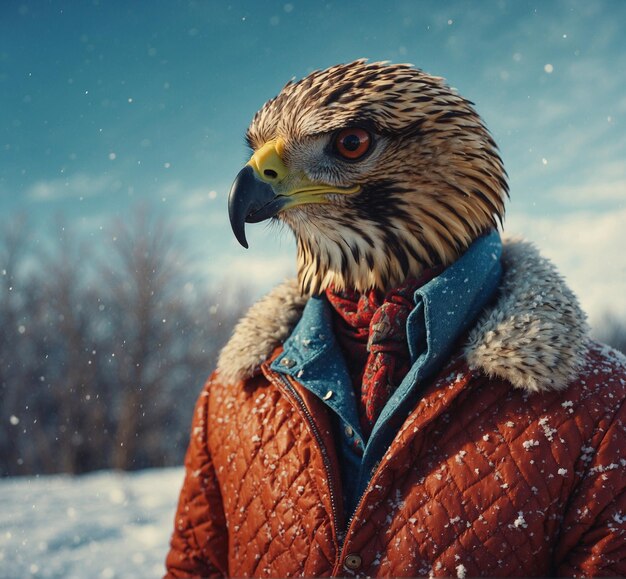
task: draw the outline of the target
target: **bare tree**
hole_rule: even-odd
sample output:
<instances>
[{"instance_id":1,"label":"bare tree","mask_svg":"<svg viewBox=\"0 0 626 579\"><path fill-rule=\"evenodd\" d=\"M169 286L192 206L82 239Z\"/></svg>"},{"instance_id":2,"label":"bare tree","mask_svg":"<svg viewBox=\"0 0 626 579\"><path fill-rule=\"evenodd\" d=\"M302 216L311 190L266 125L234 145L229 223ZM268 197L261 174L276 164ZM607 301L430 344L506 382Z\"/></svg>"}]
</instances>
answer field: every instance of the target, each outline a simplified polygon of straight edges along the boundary
<instances>
[{"instance_id":1,"label":"bare tree","mask_svg":"<svg viewBox=\"0 0 626 579\"><path fill-rule=\"evenodd\" d=\"M60 472L79 473L102 468L130 469L176 464L181 462L187 441L189 423L195 398L232 326L249 302L247 293L225 288L221 292L230 299L221 300L220 291L207 291L205 280L192 280L185 266L185 252L171 223L146 211L138 211L132 219L115 223L109 243L88 244L59 221L44 250L33 250L22 222L2 228L0 236L0 327L0 462L3 475Z\"/></svg>"},{"instance_id":2,"label":"bare tree","mask_svg":"<svg viewBox=\"0 0 626 579\"><path fill-rule=\"evenodd\" d=\"M0 432L0 454L3 458L3 470L17 466L21 460L18 441L20 417L21 393L18 386L21 381L22 367L20 360L21 335L25 332L25 326L20 325L22 280L19 274L19 266L26 250L26 237L25 220L22 215L2 225L0 229L0 324L2 330L0 334L0 423L4 426Z\"/></svg>"},{"instance_id":3,"label":"bare tree","mask_svg":"<svg viewBox=\"0 0 626 579\"><path fill-rule=\"evenodd\" d=\"M117 337L111 347L111 362L117 371L118 389L117 402L118 412L114 438L113 467L129 469L150 465L171 464L173 457L182 451L184 438L174 443L163 436L163 430L172 430L172 425L187 421L199 378L198 369L207 374L216 351L223 341L220 335L230 331L232 324L223 329L213 323L217 318L216 311L207 303L211 298L186 295L184 269L185 261L183 249L170 222L139 209L131 222L118 222L112 242L117 258L116 267L109 273L111 301L115 303L112 314ZM184 419L178 412L182 404Z\"/></svg>"},{"instance_id":4,"label":"bare tree","mask_svg":"<svg viewBox=\"0 0 626 579\"><path fill-rule=\"evenodd\" d=\"M621 318L607 313L602 320L595 332L599 339L616 349L620 351L626 355L626 318Z\"/></svg>"},{"instance_id":5,"label":"bare tree","mask_svg":"<svg viewBox=\"0 0 626 579\"><path fill-rule=\"evenodd\" d=\"M146 210L140 210L135 215L132 223L117 222L112 242L118 267L109 271L111 302L115 301L115 306L110 306L110 314L115 317L116 334L111 345L111 362L117 371L119 390L117 398L118 413L114 435L113 466L122 469L133 468L138 450L138 439L143 437L150 426L148 418L160 406L159 389L168 378L173 361L164 354L168 351L172 339L168 324L178 304L175 288L181 257L176 250L172 229L163 219L151 219Z\"/></svg>"},{"instance_id":6,"label":"bare tree","mask_svg":"<svg viewBox=\"0 0 626 579\"><path fill-rule=\"evenodd\" d=\"M58 422L58 432L54 439L58 443L55 456L62 472L79 473L105 466L100 454L92 452L93 447L103 448L105 443L104 433L106 429L105 406L107 399L101 399L97 390L96 367L93 363L92 355L95 345L90 329L90 319L93 314L92 307L87 298L90 293L86 264L92 261L92 256L85 246L69 231L63 221L59 219L57 227L56 243L52 251L44 253L38 276L42 281L43 295L55 335L46 341L54 348L55 366L44 381L50 385Z\"/></svg>"}]
</instances>

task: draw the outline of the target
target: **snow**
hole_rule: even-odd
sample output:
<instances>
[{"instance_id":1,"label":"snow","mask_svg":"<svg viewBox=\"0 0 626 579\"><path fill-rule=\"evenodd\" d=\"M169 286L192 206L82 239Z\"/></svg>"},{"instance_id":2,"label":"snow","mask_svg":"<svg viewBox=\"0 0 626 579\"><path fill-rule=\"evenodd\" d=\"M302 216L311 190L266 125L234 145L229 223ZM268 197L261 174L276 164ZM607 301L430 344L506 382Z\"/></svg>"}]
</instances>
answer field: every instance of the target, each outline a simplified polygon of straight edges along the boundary
<instances>
[{"instance_id":1,"label":"snow","mask_svg":"<svg viewBox=\"0 0 626 579\"><path fill-rule=\"evenodd\" d=\"M544 434L548 440L548 441L552 442L554 440L554 436L557 432L556 428L551 428L548 423L548 418L549 417L545 416L539 419L539 425L542 426Z\"/></svg>"},{"instance_id":2,"label":"snow","mask_svg":"<svg viewBox=\"0 0 626 579\"><path fill-rule=\"evenodd\" d=\"M115 579L127 577L137 578L162 576L178 495L184 475L182 468L148 470L134 473L102 472L76 477L62 475L0 479L0 578L26 577Z\"/></svg>"},{"instance_id":3,"label":"snow","mask_svg":"<svg viewBox=\"0 0 626 579\"><path fill-rule=\"evenodd\" d=\"M518 511L518 516L513 523L514 528L527 528L528 526L526 521L524 517L524 513L520 511L519 513Z\"/></svg>"}]
</instances>

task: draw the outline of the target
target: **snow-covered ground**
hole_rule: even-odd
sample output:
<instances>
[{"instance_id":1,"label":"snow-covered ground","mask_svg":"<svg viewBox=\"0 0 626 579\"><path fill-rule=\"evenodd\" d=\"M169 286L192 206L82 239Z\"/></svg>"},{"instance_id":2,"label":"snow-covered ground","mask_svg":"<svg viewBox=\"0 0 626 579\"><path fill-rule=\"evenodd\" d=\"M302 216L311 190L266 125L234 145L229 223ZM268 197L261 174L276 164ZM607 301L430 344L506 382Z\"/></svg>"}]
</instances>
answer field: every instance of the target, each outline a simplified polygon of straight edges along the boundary
<instances>
[{"instance_id":1,"label":"snow-covered ground","mask_svg":"<svg viewBox=\"0 0 626 579\"><path fill-rule=\"evenodd\" d=\"M0 480L0 577L14 579L30 577L63 578L127 578L160 577L164 572L164 560L173 523L174 511L184 472L182 468L148 470L135 473L100 472L79 477L55 476L4 479Z\"/></svg>"}]
</instances>

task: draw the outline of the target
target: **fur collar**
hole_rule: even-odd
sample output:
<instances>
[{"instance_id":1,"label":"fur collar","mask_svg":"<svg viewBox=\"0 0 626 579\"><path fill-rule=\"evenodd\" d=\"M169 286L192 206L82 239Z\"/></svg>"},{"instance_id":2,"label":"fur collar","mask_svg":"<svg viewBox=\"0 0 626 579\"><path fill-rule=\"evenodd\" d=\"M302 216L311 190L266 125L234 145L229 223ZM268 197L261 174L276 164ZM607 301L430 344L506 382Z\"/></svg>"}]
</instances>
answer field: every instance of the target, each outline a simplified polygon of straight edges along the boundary
<instances>
[{"instance_id":1,"label":"fur collar","mask_svg":"<svg viewBox=\"0 0 626 579\"><path fill-rule=\"evenodd\" d=\"M464 353L470 367L488 376L505 379L515 387L534 392L563 389L577 374L587 347L588 328L585 315L582 311L575 296L549 260L541 256L536 248L528 242L508 240L504 244L502 260L504 273L496 303L485 311L469 334ZM217 369L224 381L236 381L251 377L277 346L282 344L297 323L307 299L300 295L296 279L284 282L255 304L236 326L232 337L220 354Z\"/></svg>"}]
</instances>

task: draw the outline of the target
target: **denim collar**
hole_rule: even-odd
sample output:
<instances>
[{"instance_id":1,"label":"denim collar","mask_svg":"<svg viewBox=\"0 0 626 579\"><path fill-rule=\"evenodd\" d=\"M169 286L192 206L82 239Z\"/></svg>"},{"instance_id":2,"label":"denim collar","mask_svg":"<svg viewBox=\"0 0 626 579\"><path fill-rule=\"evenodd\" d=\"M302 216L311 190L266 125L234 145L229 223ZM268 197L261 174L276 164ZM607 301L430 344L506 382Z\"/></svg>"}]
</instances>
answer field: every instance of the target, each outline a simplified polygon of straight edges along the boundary
<instances>
[{"instance_id":1,"label":"denim collar","mask_svg":"<svg viewBox=\"0 0 626 579\"><path fill-rule=\"evenodd\" d=\"M416 396L417 386L440 369L452 353L459 338L469 330L482 310L493 297L498 287L502 272L500 261L502 245L498 231L493 231L476 240L461 257L438 276L417 290L414 295L415 306L407 320L407 336L412 367L383 409L367 444L363 462L367 462L370 445L384 447L396 433L388 428L392 418L404 415ZM302 316L291 335L284 343L284 350L272 363L272 369L296 378L301 384L322 399L358 435L357 439L363 444L357 410L356 398L341 349L334 335L331 308L324 295L310 298L305 307ZM372 460L380 453L374 452Z\"/></svg>"}]
</instances>

